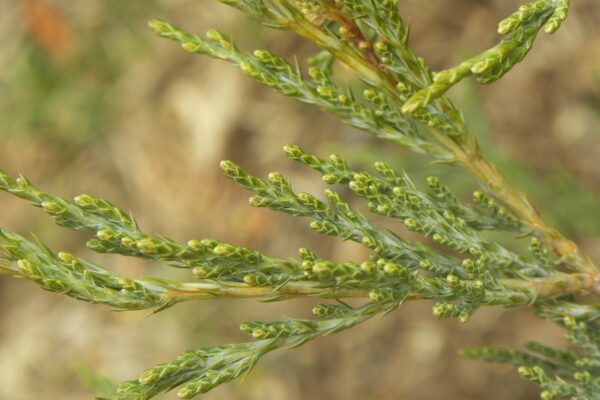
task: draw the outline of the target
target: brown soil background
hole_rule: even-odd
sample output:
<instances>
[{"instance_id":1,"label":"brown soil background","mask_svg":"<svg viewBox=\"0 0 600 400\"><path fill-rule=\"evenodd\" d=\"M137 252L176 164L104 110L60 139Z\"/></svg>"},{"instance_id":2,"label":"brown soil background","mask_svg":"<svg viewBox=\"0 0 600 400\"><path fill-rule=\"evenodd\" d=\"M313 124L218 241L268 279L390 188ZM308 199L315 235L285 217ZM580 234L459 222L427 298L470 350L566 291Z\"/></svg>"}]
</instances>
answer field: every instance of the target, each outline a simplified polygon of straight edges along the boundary
<instances>
[{"instance_id":1,"label":"brown soil background","mask_svg":"<svg viewBox=\"0 0 600 400\"><path fill-rule=\"evenodd\" d=\"M298 247L306 246L336 260L364 258L363 249L313 234L304 221L248 206L246 193L220 175L217 161L229 157L259 176L276 169L286 174L298 189L317 193L323 188L316 176L286 160L280 148L292 142L323 156L333 151L361 160L376 157L375 151L404 159L410 156L342 125L333 117L267 91L224 63L184 53L173 44L154 37L146 28L146 20L159 16L200 34L213 26L234 35L245 49L264 48L289 56L309 54L314 48L289 34L266 31L244 16L212 0L71 2L47 0L0 1L0 86L5 93L0 100L0 167L12 174L22 173L49 192L65 197L91 192L133 211L143 229L181 239L211 237L252 247L283 257L293 256ZM389 316L293 350L268 355L246 378L204 395L206 399L272 400L321 399L339 400L386 399L537 399L537 388L521 380L512 368L461 359L457 353L459 347L486 345L519 346L532 339L551 344L564 344L562 332L551 324L531 318L529 310L482 309L468 324L433 319L430 304L409 304ZM87 399L98 393L81 376L96 373L118 381L135 378L145 368L171 359L186 349L246 340L236 327L247 319L275 319L285 316L306 316L312 302L298 301L271 304L231 301L184 304L146 319L144 313L120 313L41 291L31 283L0 277L0 400ZM600 195L600 3L595 0L575 0L569 20L554 38L542 34L528 58L504 79L486 88L465 82L472 103L478 104L497 146L516 163L525 164L542 183L558 169L580 184L593 200ZM436 70L447 67L462 57L487 48L497 41L495 25L517 7L519 2L475 0L401 0L401 8L412 26L412 44ZM85 235L64 231L23 202L0 192L0 225L23 234L33 232L55 250L68 250L122 272L189 279L188 275L123 257L95 255L84 248ZM593 257L600 258L600 238L594 233L570 232ZM556 212L566 213L566 220L598 220L598 213L581 215L577 206L566 206ZM539 209L547 210L560 199L539 198ZM451 95L463 99L466 95L458 88ZM459 181L473 191L472 181ZM465 175L459 169L451 169L450 174Z\"/></svg>"}]
</instances>

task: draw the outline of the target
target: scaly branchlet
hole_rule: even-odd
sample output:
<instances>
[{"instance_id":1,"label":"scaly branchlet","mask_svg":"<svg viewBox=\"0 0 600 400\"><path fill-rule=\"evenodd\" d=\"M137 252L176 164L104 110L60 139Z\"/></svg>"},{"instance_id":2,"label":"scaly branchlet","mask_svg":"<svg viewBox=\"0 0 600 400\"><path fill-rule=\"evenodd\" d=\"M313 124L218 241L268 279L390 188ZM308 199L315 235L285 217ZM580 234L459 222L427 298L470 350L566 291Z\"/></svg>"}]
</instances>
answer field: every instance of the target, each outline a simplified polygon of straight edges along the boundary
<instances>
[{"instance_id":1,"label":"scaly branchlet","mask_svg":"<svg viewBox=\"0 0 600 400\"><path fill-rule=\"evenodd\" d=\"M445 150L423 138L412 119L402 117L396 112L386 112L385 105L362 102L358 102L351 90L339 88L322 70L315 66L310 68L309 73L313 81L305 79L298 65L292 65L283 59L265 50L256 50L251 54L240 51L228 37L214 30L208 32L205 39L190 34L164 21L154 20L149 25L158 35L179 42L186 51L203 54L233 63L246 75L277 92L297 99L302 102L317 106L338 116L354 127L370 132L380 138L399 144L419 153L424 153L440 159L447 159L449 156Z\"/></svg>"},{"instance_id":2,"label":"scaly branchlet","mask_svg":"<svg viewBox=\"0 0 600 400\"><path fill-rule=\"evenodd\" d=\"M136 380L124 382L109 400L145 400L177 387L180 399L190 399L249 372L260 358L273 350L298 346L313 339L347 329L373 317L386 315L406 301L433 300L432 314L438 318L455 318L466 323L481 306L533 306L537 315L563 326L574 349L555 349L536 342L529 343L523 351L491 347L463 350L464 356L517 365L522 376L542 387L542 399L598 399L600 391L600 307L579 300L578 296L600 296L600 271L570 240L546 224L525 196L511 187L497 169L482 157L475 135L468 131L462 114L445 93L468 75L483 83L495 82L525 58L541 29L554 34L568 14L569 0L539 0L528 3L499 24L498 32L505 36L499 44L444 71L434 73L410 47L408 26L404 23L395 0L221 0L271 27L291 31L315 43L322 50L305 61L290 62L266 50L240 51L228 36L211 29L203 39L158 19L149 23L157 35L178 42L184 50L233 63L247 76L277 92L330 112L352 126L440 162L463 164L484 186L475 192L471 203L462 201L436 177L429 177L423 190L404 173L383 162L374 163L374 172L354 170L339 154L323 159L290 144L284 149L288 157L318 172L323 181L365 200L370 217L337 190L326 189L323 199L309 193L297 193L281 173L271 172L266 180L255 177L230 160L220 163L225 175L253 193L250 204L310 219L311 230L362 244L370 253L362 262L323 259L309 249L301 248L297 257L279 259L248 248L207 238L183 243L166 237L142 232L132 215L105 200L83 194L70 201L42 192L24 177L16 179L0 171L0 189L37 205L60 226L94 234L87 244L92 250L142 258L189 270L196 281L180 282L146 277L130 278L64 253L56 254L38 242L32 242L7 230L0 230L0 272L27 279L50 291L121 310L149 309L157 312L182 301L218 298L248 298L269 301L308 296L336 301L313 307L314 320L252 321L240 326L254 341L188 351L173 361L148 369ZM364 86L352 89L336 82L335 61L347 66ZM397 226L383 231L377 223L380 218L391 218ZM402 229L422 235L420 241L401 238ZM527 235L530 242L528 253L514 242ZM506 239L501 246L484 232L493 231ZM342 301L346 298L363 299L355 309Z\"/></svg>"},{"instance_id":3,"label":"scaly branchlet","mask_svg":"<svg viewBox=\"0 0 600 400\"><path fill-rule=\"evenodd\" d=\"M235 344L191 351L183 354L172 362L154 367L141 374L138 380L122 383L116 394L108 400L118 400L148 399L157 394L177 386L182 386L176 394L182 399L190 399L200 393L204 393L221 384L232 380L249 371L260 358L273 350L298 346L317 337L331 334L350 328L375 316L385 314L397 307L398 300L385 303L369 303L356 309L351 309L343 315L335 315L330 318L315 321L303 320L294 320L266 323L255 322L243 324L240 328L258 341Z\"/></svg>"},{"instance_id":4,"label":"scaly branchlet","mask_svg":"<svg viewBox=\"0 0 600 400\"><path fill-rule=\"evenodd\" d=\"M400 109L411 97L433 85L433 75L423 60L415 55L408 43L408 31L398 12L395 1L377 2L373 0L333 2L320 0L312 3L322 4L322 14L315 18L308 18L297 5L286 0L229 1L235 7L245 10L251 2L254 9L267 9L283 18L286 22L275 27L292 31L314 42L351 70L370 87L365 93L367 97L386 107L391 112L375 113L371 115L397 115L395 109ZM523 194L511 188L495 167L484 159L479 151L476 138L467 130L462 115L446 96L437 96L436 101L415 111L413 116L403 115L410 127L416 121L428 127L433 140L421 139L406 130L392 140L414 151L428 154L440 161L461 163L482 182L493 195L523 222L524 228L536 232L545 244L576 269L589 272L596 269L589 259L581 254L576 245L544 222L533 206ZM562 21L566 15L567 2L555 0L541 0L523 6L511 19L509 37L497 47L467 62L476 64L489 76L505 72L524 56L523 49L529 49L537 31L545 22ZM193 51L234 62L256 79L285 94L291 93L302 101L317 104L306 96L297 96L298 80L283 76L272 80L273 74L251 58L240 57L237 50L227 56L235 48L229 40L211 31L209 36L221 49L212 48L210 43L163 22L155 21L151 25L159 35L176 40ZM397 131L396 122L379 120L374 128L355 121L361 113L350 111L342 115L321 103L320 107L337 114L350 123L385 139L390 139L386 131ZM251 13L266 25L273 25L270 14ZM355 104L354 97L345 94L334 98ZM325 86L320 92L328 96L334 92ZM295 82L296 90L288 91L290 82ZM346 106L336 105L341 110L347 110ZM502 55L510 49L510 57ZM375 43L368 37L376 37ZM331 29L332 24L340 29Z\"/></svg>"},{"instance_id":5,"label":"scaly branchlet","mask_svg":"<svg viewBox=\"0 0 600 400\"><path fill-rule=\"evenodd\" d=\"M540 29L544 26L547 33L554 33L566 17L570 1L539 0L521 6L518 11L500 23L498 29L499 34L507 36L498 45L482 53L468 59L453 68L436 73L432 84L414 94L403 106L402 110L407 113L412 113L431 103L463 79L474 74L480 83L490 83L499 79L524 58L531 48Z\"/></svg>"},{"instance_id":6,"label":"scaly branchlet","mask_svg":"<svg viewBox=\"0 0 600 400\"><path fill-rule=\"evenodd\" d=\"M130 279L64 253L55 255L43 246L31 243L17 235L2 230L0 270L34 281L47 290L66 294L85 301L107 304L119 309L163 309L180 301L213 298L250 298L280 300L291 297L310 297L335 298L356 297L370 299L366 309L388 310L407 300L434 299L433 315L440 318L454 317L465 323L481 305L516 306L572 294L596 293L600 291L595 277L582 274L567 274L542 268L535 272L533 261L520 261L519 257L477 236L464 222L448 217L444 205L458 206L454 202L434 204L435 195L419 191L407 178L381 163L375 164L383 178L352 170L340 156L331 156L329 162L307 153L295 146L286 146L286 154L320 171L338 175L339 181L355 187L352 191L378 202L392 200L385 215L394 216L393 210L410 213L400 215L406 225L429 234L437 241L451 246L460 232L472 242L467 254L473 258L454 259L419 244L407 242L392 234L383 234L363 215L354 210L332 189L325 192L329 205L306 193L295 194L291 186L280 174L270 173L268 183L248 174L232 162L222 162L222 168L227 175L262 198L257 205L311 218L339 234L344 230L353 232L373 252L369 261L338 263L322 259L309 250L301 249L299 259L278 260L249 249L219 242L213 239L193 240L184 245L158 235L150 236L143 234L130 216L109 202L86 195L79 196L71 203L44 193L22 177L19 182L3 174L3 189L40 206L61 225L73 229L95 231L98 240L113 241L115 232L126 232L132 243L118 243L120 253L140 256L191 268L199 283L181 283L150 278ZM216 366L207 367L204 361L194 364L192 372L177 363L151 370L138 381L123 384L115 399L148 398L173 386L184 385L179 394L181 398L188 398L234 378L250 369L258 358L273 349L300 344L317 336L333 333L363 319L347 306L321 304L314 312L322 321L249 322L241 328L260 342L211 349ZM443 234L448 228L455 237L447 243L434 236ZM377 205L369 208L381 215L383 210ZM498 268L505 256L511 261ZM184 371L170 375L163 371ZM428 183L439 189L440 182ZM538 242L535 246L538 252L543 250ZM425 209L420 205L431 201Z\"/></svg>"},{"instance_id":7,"label":"scaly branchlet","mask_svg":"<svg viewBox=\"0 0 600 400\"><path fill-rule=\"evenodd\" d=\"M596 320L577 320L573 311L577 308L577 304L561 304L554 303L541 303L539 313L546 318L553 319L567 330L567 338L576 349L557 349L535 342L531 342L526 345L527 351L509 350L499 348L465 349L462 353L468 357L481 359L491 362L506 363L519 366L518 371L522 377L542 387L541 399L562 399L566 398L587 399L596 399L600 390L600 381L598 377L600 349L600 339Z\"/></svg>"}]
</instances>

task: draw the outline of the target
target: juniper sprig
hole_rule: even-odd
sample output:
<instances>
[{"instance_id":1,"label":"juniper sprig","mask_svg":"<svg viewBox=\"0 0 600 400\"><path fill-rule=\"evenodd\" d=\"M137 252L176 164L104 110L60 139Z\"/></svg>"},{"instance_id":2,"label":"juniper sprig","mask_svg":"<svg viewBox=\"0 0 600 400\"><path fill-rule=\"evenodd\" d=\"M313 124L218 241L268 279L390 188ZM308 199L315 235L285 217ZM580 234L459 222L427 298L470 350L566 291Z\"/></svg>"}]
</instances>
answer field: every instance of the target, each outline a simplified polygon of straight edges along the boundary
<instances>
[{"instance_id":1,"label":"juniper sprig","mask_svg":"<svg viewBox=\"0 0 600 400\"><path fill-rule=\"evenodd\" d=\"M580 254L576 245L544 222L534 207L523 194L513 189L495 167L483 158L474 135L468 131L461 113L446 96L436 96L435 100L410 115L398 113L410 98L433 84L435 75L420 57L415 55L408 42L408 29L399 14L395 0L376 2L372 0L331 2L327 1L312 1L313 7L303 7L287 0L227 0L227 4L245 11L252 9L251 15L268 26L292 31L319 45L334 58L346 66L366 83L365 97L385 105L384 109L374 110L375 115L398 115L411 126L426 127L430 135L423 138L436 148L426 151L419 136L400 132L401 140L396 133L392 140L411 150L428 154L438 161L459 163L464 166L475 176L522 221L527 228L537 232L546 243L563 257L570 258L577 269L590 271L595 269L588 259ZM186 49L228 61L240 66L251 77L281 93L301 93L306 81L302 80L299 67L294 78L276 76L275 72L283 70L274 66L286 64L282 59L262 50L255 52L259 56L247 54L241 59L233 43L223 35L211 29L207 35L207 41L162 21L154 20L149 25L160 36L177 41ZM540 12L545 22L556 24L566 17L565 1L543 0L524 5L510 20L521 21L512 28L517 32L529 27L532 18L537 22ZM397 130L397 125L380 118L375 129L353 123L355 118L342 119L388 140L390 135L381 135L381 131ZM361 104L347 87L340 91L344 103ZM479 61L494 65L495 51L483 54ZM264 65L261 61L262 54L269 54L269 60L278 59L277 63ZM327 94L334 93L325 86L321 91ZM532 40L530 31L522 37ZM343 107L337 106L333 112L337 114ZM354 118L360 113L350 113ZM320 106L328 111L332 109Z\"/></svg>"},{"instance_id":2,"label":"juniper sprig","mask_svg":"<svg viewBox=\"0 0 600 400\"><path fill-rule=\"evenodd\" d=\"M261 356L275 349L299 345L320 336L348 328L376 314L385 314L406 300L435 299L433 314L438 317L456 317L465 323L481 305L519 306L551 300L570 294L600 293L595 275L557 272L539 241L534 241L532 247L534 258L527 259L480 237L476 232L488 228L455 216L453 209L472 216L481 211L458 201L435 177L428 179L430 192L422 192L404 175L381 163L375 163L381 178L362 172L353 171L341 157L333 155L328 161L307 153L296 146L285 146L286 153L292 158L320 172L326 182L347 184L355 194L370 201L369 209L377 214L400 218L407 227L466 255L461 259L432 249L421 243L407 241L392 233L382 232L363 214L355 210L332 189L326 191L327 204L306 193L296 194L289 183L278 173L270 173L268 182L250 175L231 162L222 162L224 174L255 193L250 204L313 219L310 226L318 232L360 242L371 251L371 257L361 263L337 263L322 259L308 249L301 249L297 259L280 260L246 248L218 242L213 239L192 240L185 245L159 235L147 235L140 230L132 216L110 203L87 195L77 196L73 203L44 193L24 178L14 179L3 173L0 188L40 207L60 225L72 229L95 232L96 237L87 243L92 250L147 258L190 269L199 282L183 283L153 278L128 278L64 253L54 254L47 248L6 231L0 231L0 270L33 281L47 290L65 294L81 300L109 305L116 309L152 309L159 311L181 301L216 298L254 298L273 301L292 297L361 298L370 300L356 311L345 305L323 304L313 311L325 321L294 320L244 324L242 329L259 341L200 350L185 354L176 361L150 370L137 381L123 383L114 399L147 398L175 386L181 386L179 397L187 398L235 378L250 369ZM514 225L503 228L506 216L487 215L490 229L513 231ZM513 361L524 356L520 353L511 353ZM441 193L450 200L437 202Z\"/></svg>"},{"instance_id":3,"label":"juniper sprig","mask_svg":"<svg viewBox=\"0 0 600 400\"><path fill-rule=\"evenodd\" d=\"M372 171L355 170L339 154L323 159L291 144L283 149L289 158L319 173L329 187L322 196L299 192L279 173L271 172L266 180L253 176L232 161L223 161L220 166L226 176L253 193L249 204L309 219L309 227L319 233L362 244L369 254L361 262L328 260L303 247L295 258L281 259L255 250L209 238L184 242L142 231L133 216L107 201L84 193L70 201L43 192L22 176L16 179L0 171L0 189L43 209L61 227L91 233L87 246L94 251L136 257L190 271L190 283L148 277L130 278L66 253L55 253L38 241L32 241L0 228L0 272L32 281L44 289L119 310L163 310L181 301L228 298L280 301L294 297L317 298L330 301L313 308L314 319L245 322L240 329L252 337L253 341L187 351L174 360L148 369L136 379L122 383L109 400L144 400L178 387L178 398L189 399L248 373L261 357L274 350L299 346L308 341L353 327L371 318L386 315L407 301L434 300L433 313L437 318L456 318L465 323L483 306L532 306L537 316L561 325L574 348L556 349L531 341L523 351L491 347L463 350L463 356L518 366L520 375L542 387L542 399L600 399L600 308L585 298L600 296L600 270L574 243L546 223L525 195L512 188L501 174L480 152L477 139L445 92L470 75L485 85L500 78L526 57L541 29L554 34L568 14L569 0L538 0L526 4L499 24L499 33L505 37L495 46L447 70L434 73L410 46L408 26L403 22L396 0L222 0L271 28L289 30L318 45L321 51L312 57L292 63L266 50L241 51L228 36L212 29L203 39L165 21L153 20L149 25L159 36L178 42L186 51L233 63L247 76L281 94L321 108L357 128L439 162L462 165L481 182L471 201L462 201L436 177L429 177L423 186L413 182L407 174L379 161ZM363 82L361 90L353 90L337 82L335 62L345 65ZM503 246L489 237L488 230L504 237ZM392 228L382 230L377 222L388 217ZM364 207L345 197L349 193L367 203ZM358 299L355 308L342 301L348 298ZM516 242L530 240L528 252ZM419 240L402 237L406 229Z\"/></svg>"},{"instance_id":4,"label":"juniper sprig","mask_svg":"<svg viewBox=\"0 0 600 400\"><path fill-rule=\"evenodd\" d=\"M399 300L382 303L370 302L363 306L355 309L343 305L343 311L322 311L326 307L316 307L315 314L323 318L319 321L294 319L266 323L254 321L243 324L240 329L251 336L256 341L195 350L184 353L172 362L156 366L142 373L137 380L122 383L115 394L110 400L130 400L148 398L177 386L181 386L177 393L180 399L190 399L201 393L206 392L223 383L228 382L248 372L262 356L274 350L298 346L319 336L325 336L350 328L375 316L391 312L398 304Z\"/></svg>"},{"instance_id":5,"label":"juniper sprig","mask_svg":"<svg viewBox=\"0 0 600 400\"><path fill-rule=\"evenodd\" d=\"M498 27L498 33L506 36L498 45L464 61L455 67L435 74L430 85L414 94L404 105L402 111L409 113L414 112L429 104L463 79L472 75L476 76L477 80L482 83L490 83L496 81L509 71L526 56L532 47L538 33L542 26L547 33L555 33L567 15L570 0L539 0L521 6L519 10L501 22Z\"/></svg>"}]
</instances>

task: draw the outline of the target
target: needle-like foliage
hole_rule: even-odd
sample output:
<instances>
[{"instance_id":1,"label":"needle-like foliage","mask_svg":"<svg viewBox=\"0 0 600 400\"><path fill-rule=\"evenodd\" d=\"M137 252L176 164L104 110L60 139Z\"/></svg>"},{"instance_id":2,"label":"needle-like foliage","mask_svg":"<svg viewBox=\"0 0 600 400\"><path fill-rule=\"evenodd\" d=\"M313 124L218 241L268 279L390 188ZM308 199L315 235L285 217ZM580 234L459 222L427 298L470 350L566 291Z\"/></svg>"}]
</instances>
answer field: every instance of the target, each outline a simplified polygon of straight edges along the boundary
<instances>
[{"instance_id":1,"label":"needle-like foliage","mask_svg":"<svg viewBox=\"0 0 600 400\"><path fill-rule=\"evenodd\" d=\"M271 28L289 30L317 44L322 51L309 59L290 62L266 50L241 51L228 36L212 29L202 38L161 20L150 21L150 27L160 36L177 42L186 50L232 63L247 76L281 94L318 107L357 128L439 162L462 165L481 182L471 201L461 201L436 176L415 184L404 172L378 161L370 171L356 170L338 154L323 159L292 144L283 149L289 158L317 172L330 187L323 195L297 192L281 174L273 171L265 180L254 176L230 160L220 163L225 175L252 193L249 204L306 218L310 227L318 233L362 244L370 254L361 262L338 262L321 258L310 249L300 248L298 255L284 260L247 248L210 239L194 240L182 243L160 235L144 233L130 215L109 202L84 193L70 202L43 192L22 176L16 179L0 171L0 189L30 202L53 218L59 226L91 233L86 245L94 251L143 258L190 270L190 283L151 278L129 278L66 253L55 253L40 243L0 229L0 272L33 281L44 289L121 310L149 309L157 312L184 300L243 298L278 301L296 297L317 297L329 301L312 309L316 319L291 319L270 322L252 321L240 326L252 341L189 351L174 360L148 369L135 380L122 383L110 400L144 400L177 387L179 398L188 399L249 372L262 356L276 349L295 347L321 336L332 334L395 310L405 301L434 299L433 314L439 318L454 317L465 323L481 306L534 306L535 315L563 326L573 349L554 349L533 341L522 351L490 347L463 350L464 356L517 365L520 375L542 387L542 399L600 399L600 308L579 300L578 295L600 296L600 272L575 244L545 222L525 196L511 187L498 170L481 155L475 134L469 131L460 111L445 94L449 89L471 75L484 84L497 80L522 61L532 47L540 29L553 34L566 18L570 0L539 0L526 4L499 24L500 43L444 71L434 73L410 47L409 32L394 0L222 0ZM361 91L337 84L333 64L344 64L364 83ZM377 224L382 217L394 220L398 229L382 230ZM488 238L487 230L506 236L504 246ZM529 252L516 251L519 247L505 243L530 240ZM361 306L351 307L342 301L346 298L364 299ZM401 230L413 231L420 240L402 238ZM352 205L351 195L363 199L367 206Z\"/></svg>"}]
</instances>

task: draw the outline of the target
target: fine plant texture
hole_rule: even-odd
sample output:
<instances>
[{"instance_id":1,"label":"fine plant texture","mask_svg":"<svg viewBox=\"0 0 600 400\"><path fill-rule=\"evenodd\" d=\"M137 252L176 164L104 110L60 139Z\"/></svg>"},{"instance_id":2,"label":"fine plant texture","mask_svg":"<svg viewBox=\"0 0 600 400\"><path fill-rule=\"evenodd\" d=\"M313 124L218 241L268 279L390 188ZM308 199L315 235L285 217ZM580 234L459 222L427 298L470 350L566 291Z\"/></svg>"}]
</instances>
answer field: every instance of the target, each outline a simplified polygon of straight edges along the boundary
<instances>
[{"instance_id":1,"label":"fine plant texture","mask_svg":"<svg viewBox=\"0 0 600 400\"><path fill-rule=\"evenodd\" d=\"M290 159L314 171L331 187L321 195L299 192L277 171L261 180L232 161L221 161L223 174L251 193L250 204L304 218L315 232L363 245L371 255L361 262L337 262L325 259L305 247L286 260L211 238L189 240L183 243L141 230L133 216L108 201L83 193L70 201L46 193L23 177L13 177L0 171L0 189L31 203L53 218L59 227L91 233L86 245L94 251L141 258L190 271L189 282L125 276L65 252L55 252L39 242L0 228L0 272L31 281L47 290L89 302L107 305L116 310L149 310L157 313L183 301L233 298L278 301L302 297L320 298L323 302L312 310L315 318L246 322L239 328L250 337L248 341L189 351L166 363L149 368L133 380L121 383L110 400L143 400L176 388L179 399L189 399L248 373L263 356L275 350L299 346L318 337L333 334L397 310L405 301L434 300L433 313L437 318L456 318L465 324L478 309L485 306L530 307L535 317L550 320L562 327L572 347L563 349L529 341L523 350L488 347L461 350L465 357L514 365L522 377L539 385L542 399L600 399L600 309L592 300L600 294L600 270L572 241L547 223L524 194L514 189L480 151L476 133L469 130L461 112L445 93L470 76L485 85L501 78L526 57L539 34L554 34L566 18L570 0L541 0L528 3L499 23L498 32L502 37L498 44L445 70L434 73L410 46L409 30L393 0L221 0L270 28L291 31L322 49L309 59L289 61L267 50L243 51L225 34L212 30L200 37L159 19L149 23L156 35L176 42L187 52L204 55L231 63L247 76L281 94L330 112L353 127L443 164L461 166L481 182L471 201L463 202L434 175L421 183L380 161L367 171L354 168L352 161L336 154L324 157L292 144L285 146L284 153ZM362 81L362 89L345 87L340 76L345 68ZM389 218L398 231L380 229L373 219ZM403 229L421 235L421 242L402 238ZM351 206L350 195L363 199L366 207ZM489 231L504 237L502 244L490 239Z\"/></svg>"}]
</instances>

